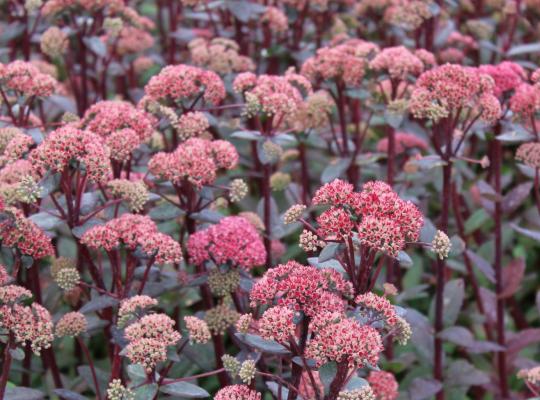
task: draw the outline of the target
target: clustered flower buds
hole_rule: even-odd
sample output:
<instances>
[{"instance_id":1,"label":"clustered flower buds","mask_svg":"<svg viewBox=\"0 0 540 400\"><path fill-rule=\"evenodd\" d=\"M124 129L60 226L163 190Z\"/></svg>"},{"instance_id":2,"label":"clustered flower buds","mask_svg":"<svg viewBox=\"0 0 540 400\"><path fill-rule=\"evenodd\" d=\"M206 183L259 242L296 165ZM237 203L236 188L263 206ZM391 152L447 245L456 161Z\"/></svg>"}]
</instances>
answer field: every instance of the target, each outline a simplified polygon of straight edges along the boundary
<instances>
[{"instance_id":1,"label":"clustered flower buds","mask_svg":"<svg viewBox=\"0 0 540 400\"><path fill-rule=\"evenodd\" d=\"M189 333L190 341L193 343L206 343L211 339L211 335L208 326L206 322L196 317L190 316L185 316L184 320L186 324L186 327Z\"/></svg>"},{"instance_id":2,"label":"clustered flower buds","mask_svg":"<svg viewBox=\"0 0 540 400\"><path fill-rule=\"evenodd\" d=\"M125 387L120 379L113 379L109 384L107 391L107 397L111 400L135 400L135 393L131 390Z\"/></svg>"},{"instance_id":3,"label":"clustered flower buds","mask_svg":"<svg viewBox=\"0 0 540 400\"><path fill-rule=\"evenodd\" d=\"M56 336L61 337L69 336L74 337L78 336L86 332L87 328L87 322L86 318L82 313L78 312L71 312L66 314L58 321L56 325L55 332Z\"/></svg>"},{"instance_id":4,"label":"clustered flower buds","mask_svg":"<svg viewBox=\"0 0 540 400\"><path fill-rule=\"evenodd\" d=\"M305 205L301 204L295 204L290 207L285 213L283 217L283 220L284 224L291 224L297 221L298 221L298 219L302 217L303 212L305 211L307 207Z\"/></svg>"},{"instance_id":5,"label":"clustered flower buds","mask_svg":"<svg viewBox=\"0 0 540 400\"><path fill-rule=\"evenodd\" d=\"M450 240L447 235L443 232L438 229L431 243L432 251L437 254L437 255L441 260L448 257L451 248L451 244Z\"/></svg>"},{"instance_id":6,"label":"clustered flower buds","mask_svg":"<svg viewBox=\"0 0 540 400\"><path fill-rule=\"evenodd\" d=\"M235 203L239 202L244 198L245 198L248 193L248 187L244 180L240 179L235 179L230 183L229 190L230 190L229 197L231 201L231 202Z\"/></svg>"}]
</instances>

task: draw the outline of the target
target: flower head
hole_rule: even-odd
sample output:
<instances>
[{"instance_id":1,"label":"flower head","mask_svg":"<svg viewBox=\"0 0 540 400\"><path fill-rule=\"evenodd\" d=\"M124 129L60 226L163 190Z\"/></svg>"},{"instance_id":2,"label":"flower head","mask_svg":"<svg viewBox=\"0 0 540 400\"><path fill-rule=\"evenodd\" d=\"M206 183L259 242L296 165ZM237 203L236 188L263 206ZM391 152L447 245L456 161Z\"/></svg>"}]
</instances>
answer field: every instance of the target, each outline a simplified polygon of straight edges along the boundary
<instances>
[{"instance_id":1,"label":"flower head","mask_svg":"<svg viewBox=\"0 0 540 400\"><path fill-rule=\"evenodd\" d=\"M261 394L251 389L245 385L231 385L220 389L214 398L214 400L261 400Z\"/></svg>"},{"instance_id":2,"label":"flower head","mask_svg":"<svg viewBox=\"0 0 540 400\"><path fill-rule=\"evenodd\" d=\"M56 80L50 76L40 72L38 68L28 62L17 60L7 64L0 64L0 84L5 90L17 92L28 97L32 96L43 97L48 97L53 93L57 84Z\"/></svg>"},{"instance_id":3,"label":"flower head","mask_svg":"<svg viewBox=\"0 0 540 400\"><path fill-rule=\"evenodd\" d=\"M145 87L145 93L148 98L152 100L162 102L187 101L202 96L204 100L217 104L221 102L225 96L225 88L221 79L217 74L211 71L207 71L197 67L185 65L166 66L158 75L153 76Z\"/></svg>"},{"instance_id":4,"label":"flower head","mask_svg":"<svg viewBox=\"0 0 540 400\"><path fill-rule=\"evenodd\" d=\"M346 85L353 86L360 86L368 67L370 58L379 51L377 45L358 39L351 39L337 45L329 47L323 47L317 50L316 55L305 62L300 72L314 82L320 79L327 80L343 80Z\"/></svg>"},{"instance_id":5,"label":"flower head","mask_svg":"<svg viewBox=\"0 0 540 400\"><path fill-rule=\"evenodd\" d=\"M45 140L35 149L30 154L30 159L35 168L43 175L48 171L61 172L70 167L73 162L82 164L89 179L98 182L106 180L110 173L110 151L101 138L95 134L87 131L80 130L70 126L66 126L56 130L49 134Z\"/></svg>"},{"instance_id":6,"label":"flower head","mask_svg":"<svg viewBox=\"0 0 540 400\"><path fill-rule=\"evenodd\" d=\"M185 316L184 320L186 324L186 327L189 333L190 341L194 343L207 343L211 339L211 335L210 331L206 322L196 317L192 316Z\"/></svg>"},{"instance_id":7,"label":"flower head","mask_svg":"<svg viewBox=\"0 0 540 400\"><path fill-rule=\"evenodd\" d=\"M412 52L403 46L397 46L395 47L389 47L382 50L370 61L369 66L373 70L387 72L391 79L400 80L405 80L410 76L418 76L424 71L424 62Z\"/></svg>"},{"instance_id":8,"label":"flower head","mask_svg":"<svg viewBox=\"0 0 540 400\"><path fill-rule=\"evenodd\" d=\"M78 336L83 333L87 331L87 322L86 318L82 313L78 312L71 312L66 314L57 322L55 330L56 336L61 337L69 336L74 337Z\"/></svg>"},{"instance_id":9,"label":"flower head","mask_svg":"<svg viewBox=\"0 0 540 400\"><path fill-rule=\"evenodd\" d=\"M435 109L440 109L441 116L445 117L451 113L465 109L469 109L477 116L488 123L493 123L501 115L500 105L493 92L495 86L492 78L476 69L453 64L446 64L423 73L418 79L411 96L410 110L416 118L424 118L433 119Z\"/></svg>"},{"instance_id":10,"label":"flower head","mask_svg":"<svg viewBox=\"0 0 540 400\"><path fill-rule=\"evenodd\" d=\"M397 399L398 395L398 384L393 374L388 372L382 371L371 371L367 379L376 396L377 400L393 400Z\"/></svg>"},{"instance_id":11,"label":"flower head","mask_svg":"<svg viewBox=\"0 0 540 400\"><path fill-rule=\"evenodd\" d=\"M179 145L177 149L171 153L158 153L152 157L149 163L149 168L152 173L160 178L168 180L176 184L187 181L200 188L204 185L211 184L215 181L217 173L219 169L231 169L235 167L238 161L238 154L235 148L230 143L220 140L212 141L196 138L192 138Z\"/></svg>"},{"instance_id":12,"label":"flower head","mask_svg":"<svg viewBox=\"0 0 540 400\"><path fill-rule=\"evenodd\" d=\"M288 344L291 336L294 336L295 332L295 326L293 321L294 315L294 311L287 307L281 306L276 306L266 310L259 321L259 333L264 339L271 340L284 344Z\"/></svg>"},{"instance_id":13,"label":"flower head","mask_svg":"<svg viewBox=\"0 0 540 400\"><path fill-rule=\"evenodd\" d=\"M51 26L41 35L40 45L41 51L49 57L54 58L61 56L66 52L68 45L68 39L66 34L62 30L55 26Z\"/></svg>"},{"instance_id":14,"label":"flower head","mask_svg":"<svg viewBox=\"0 0 540 400\"><path fill-rule=\"evenodd\" d=\"M447 235L443 231L437 230L437 231L431 243L431 249L441 260L448 257L451 248L451 244L450 240Z\"/></svg>"},{"instance_id":15,"label":"flower head","mask_svg":"<svg viewBox=\"0 0 540 400\"><path fill-rule=\"evenodd\" d=\"M246 218L232 216L221 219L218 224L212 226L204 230L199 231L189 237L187 246L191 261L196 264L211 260L219 265L226 264L231 264L249 270L256 266L264 264L266 257L266 252L260 236L256 229Z\"/></svg>"}]
</instances>

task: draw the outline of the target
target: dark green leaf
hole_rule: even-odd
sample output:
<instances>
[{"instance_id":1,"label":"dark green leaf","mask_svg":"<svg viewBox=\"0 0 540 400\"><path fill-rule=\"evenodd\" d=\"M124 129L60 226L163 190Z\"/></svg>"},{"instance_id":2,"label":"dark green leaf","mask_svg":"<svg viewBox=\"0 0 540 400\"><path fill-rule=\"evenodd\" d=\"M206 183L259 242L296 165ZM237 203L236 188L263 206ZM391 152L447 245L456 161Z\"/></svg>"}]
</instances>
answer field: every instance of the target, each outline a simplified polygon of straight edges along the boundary
<instances>
[{"instance_id":1,"label":"dark green leaf","mask_svg":"<svg viewBox=\"0 0 540 400\"><path fill-rule=\"evenodd\" d=\"M204 389L196 385L186 382L174 382L176 383L167 384L160 387L159 390L164 393L169 395L182 397L185 398L203 398L210 397L210 394Z\"/></svg>"}]
</instances>

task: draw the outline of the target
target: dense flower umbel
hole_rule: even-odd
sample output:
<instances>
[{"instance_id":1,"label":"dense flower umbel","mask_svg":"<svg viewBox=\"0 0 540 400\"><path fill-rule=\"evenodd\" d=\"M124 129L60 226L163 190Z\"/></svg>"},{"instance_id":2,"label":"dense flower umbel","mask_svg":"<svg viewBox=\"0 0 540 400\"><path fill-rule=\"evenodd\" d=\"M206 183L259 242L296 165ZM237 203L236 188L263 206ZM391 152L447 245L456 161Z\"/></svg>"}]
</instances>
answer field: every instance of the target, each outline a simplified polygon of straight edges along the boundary
<instances>
[{"instance_id":1,"label":"dense flower umbel","mask_svg":"<svg viewBox=\"0 0 540 400\"><path fill-rule=\"evenodd\" d=\"M489 75L482 73L477 69L453 64L446 64L423 73L418 79L411 95L410 109L415 118L425 118L437 121L441 118L445 118L454 113L471 111L469 118L479 118L487 123L494 123L501 115L500 103L493 93L495 85L493 80Z\"/></svg>"},{"instance_id":2,"label":"dense flower umbel","mask_svg":"<svg viewBox=\"0 0 540 400\"><path fill-rule=\"evenodd\" d=\"M325 47L318 49L316 55L305 62L300 72L314 82L320 79L326 80L330 79L337 80L341 80L347 85L352 86L356 86L360 85L368 67L369 59L379 51L378 46L372 43L357 39L351 39L332 47Z\"/></svg>"},{"instance_id":3,"label":"dense flower umbel","mask_svg":"<svg viewBox=\"0 0 540 400\"><path fill-rule=\"evenodd\" d=\"M116 179L108 182L108 186L111 190L112 194L120 198L126 202L129 209L133 212L139 212L143 210L145 204L148 200L149 196L148 190L142 181L133 181L125 179Z\"/></svg>"},{"instance_id":4,"label":"dense flower umbel","mask_svg":"<svg viewBox=\"0 0 540 400\"><path fill-rule=\"evenodd\" d=\"M376 396L377 400L393 400L397 399L398 395L398 384L393 374L388 372L382 371L371 371L367 379L374 392Z\"/></svg>"},{"instance_id":5,"label":"dense flower umbel","mask_svg":"<svg viewBox=\"0 0 540 400\"><path fill-rule=\"evenodd\" d=\"M7 127L9 128L0 128L0 165L5 165L6 163L16 161L29 151L30 147L35 143L32 137L15 128Z\"/></svg>"},{"instance_id":6,"label":"dense flower umbel","mask_svg":"<svg viewBox=\"0 0 540 400\"><path fill-rule=\"evenodd\" d=\"M184 319L189 335L190 341L193 343L207 343L211 339L211 335L210 331L206 322L196 317L192 316L185 316Z\"/></svg>"},{"instance_id":7,"label":"dense flower umbel","mask_svg":"<svg viewBox=\"0 0 540 400\"><path fill-rule=\"evenodd\" d=\"M181 334L174 330L175 322L171 318L164 314L151 314L143 317L138 321L128 326L125 330L125 336L129 343L126 349L127 357L134 363L143 365L147 371L151 371L156 365L159 362L165 361L167 357L166 353L167 347L175 345L181 338Z\"/></svg>"},{"instance_id":8,"label":"dense flower umbel","mask_svg":"<svg viewBox=\"0 0 540 400\"><path fill-rule=\"evenodd\" d=\"M243 93L246 103L246 114L251 117L258 115L273 117L273 128L277 128L281 123L293 118L302 105L302 90L311 93L311 85L302 77L291 72L287 73L283 76L263 75L257 76L250 72L246 72L238 75L233 84L234 90L239 93Z\"/></svg>"},{"instance_id":9,"label":"dense flower umbel","mask_svg":"<svg viewBox=\"0 0 540 400\"><path fill-rule=\"evenodd\" d=\"M198 38L191 41L188 46L193 63L198 66L206 68L220 74L228 74L234 72L243 72L250 71L255 69L255 65L250 58L239 54L239 48L238 44L230 39L218 37L209 41L203 38Z\"/></svg>"},{"instance_id":10,"label":"dense flower umbel","mask_svg":"<svg viewBox=\"0 0 540 400\"><path fill-rule=\"evenodd\" d=\"M510 110L518 117L527 120L537 112L540 107L540 88L538 84L532 85L525 83L519 85L510 100Z\"/></svg>"},{"instance_id":11,"label":"dense flower umbel","mask_svg":"<svg viewBox=\"0 0 540 400\"><path fill-rule=\"evenodd\" d=\"M145 93L147 98L151 100L168 103L174 101L192 101L200 95L205 100L215 104L220 103L225 96L225 88L221 79L216 73L196 67L185 65L166 66L158 75L153 76L145 87Z\"/></svg>"},{"instance_id":12,"label":"dense flower umbel","mask_svg":"<svg viewBox=\"0 0 540 400\"><path fill-rule=\"evenodd\" d=\"M6 304L3 299L0 299L0 327L7 330L11 331L16 342L23 346L28 342L31 346L32 351L38 356L42 349L49 348L53 339L53 325L50 313L42 306L36 303L29 306L22 305L17 303L13 304Z\"/></svg>"},{"instance_id":13,"label":"dense flower umbel","mask_svg":"<svg viewBox=\"0 0 540 400\"><path fill-rule=\"evenodd\" d=\"M495 83L494 89L494 93L496 96L500 96L509 92L510 91L515 89L521 85L526 78L526 74L523 68L519 64L512 62L506 61L496 65L482 65L478 68L479 71L492 77Z\"/></svg>"},{"instance_id":14,"label":"dense flower umbel","mask_svg":"<svg viewBox=\"0 0 540 400\"><path fill-rule=\"evenodd\" d=\"M425 67L422 59L418 57L412 52L403 46L397 46L384 49L374 57L369 64L370 68L376 71L382 71L388 73L390 77L395 80L404 80L411 76L418 76L423 72Z\"/></svg>"},{"instance_id":15,"label":"dense flower umbel","mask_svg":"<svg viewBox=\"0 0 540 400\"><path fill-rule=\"evenodd\" d=\"M97 249L102 248L109 251L120 245L122 243L131 250L135 250L139 246L145 254L155 256L155 262L160 264L181 262L182 256L180 245L171 237L158 231L156 224L147 216L129 214L125 214L120 217L112 220L103 225L93 227L84 233L80 242L91 248Z\"/></svg>"},{"instance_id":16,"label":"dense flower umbel","mask_svg":"<svg viewBox=\"0 0 540 400\"><path fill-rule=\"evenodd\" d=\"M352 367L361 367L368 364L375 365L378 363L379 355L383 350L382 340L380 335L376 329L367 325L362 325L357 321L351 318L346 317L340 313L326 311L315 315L311 328L315 335L308 344L306 351L307 356L314 359L319 365L332 361L341 362L346 362Z\"/></svg>"},{"instance_id":17,"label":"dense flower umbel","mask_svg":"<svg viewBox=\"0 0 540 400\"><path fill-rule=\"evenodd\" d=\"M540 168L540 143L536 142L531 142L529 143L525 143L520 145L517 150L515 156L516 160L523 162L526 165L532 168L536 169Z\"/></svg>"},{"instance_id":18,"label":"dense flower umbel","mask_svg":"<svg viewBox=\"0 0 540 400\"><path fill-rule=\"evenodd\" d=\"M35 149L30 154L30 159L34 166L42 175L51 169L55 172L62 172L74 162L80 163L84 165L86 173L90 180L101 182L107 179L110 173L110 151L101 138L97 135L88 131L80 130L70 126L66 126L58 129L49 134L45 140Z\"/></svg>"},{"instance_id":19,"label":"dense flower umbel","mask_svg":"<svg viewBox=\"0 0 540 400\"><path fill-rule=\"evenodd\" d=\"M8 64L0 64L0 85L4 90L16 92L27 97L31 96L46 97L51 95L54 91L57 84L56 80L50 76L40 72L38 68L28 62L16 60Z\"/></svg>"},{"instance_id":20,"label":"dense flower umbel","mask_svg":"<svg viewBox=\"0 0 540 400\"><path fill-rule=\"evenodd\" d=\"M342 391L340 392L336 400L377 400L374 393L372 388L368 385L365 385L357 389Z\"/></svg>"},{"instance_id":21,"label":"dense flower umbel","mask_svg":"<svg viewBox=\"0 0 540 400\"><path fill-rule=\"evenodd\" d=\"M54 249L51 243L51 239L36 225L30 220L24 217L24 215L20 210L13 208L5 209L11 217L0 223L0 236L3 246L15 248L23 254L38 259L54 254Z\"/></svg>"},{"instance_id":22,"label":"dense flower umbel","mask_svg":"<svg viewBox=\"0 0 540 400\"><path fill-rule=\"evenodd\" d=\"M361 243L369 248L385 252L394 257L403 249L407 241L417 241L423 222L423 217L419 210L412 202L402 200L386 183L379 181L366 182L361 192L354 192L352 185L337 179L332 182L324 185L316 193L313 199L313 204L330 205L329 209L323 212L317 219L319 226L319 235L324 238L334 237L340 239L351 234L356 229Z\"/></svg>"},{"instance_id":23,"label":"dense flower umbel","mask_svg":"<svg viewBox=\"0 0 540 400\"><path fill-rule=\"evenodd\" d=\"M288 344L291 336L294 336L295 330L295 326L293 321L294 315L294 311L287 307L281 306L275 306L265 311L258 323L259 323L259 332L262 337L268 340L272 340L284 344Z\"/></svg>"},{"instance_id":24,"label":"dense flower umbel","mask_svg":"<svg viewBox=\"0 0 540 400\"><path fill-rule=\"evenodd\" d=\"M261 400L261 394L251 389L245 385L231 385L224 388L220 389L214 398L214 400Z\"/></svg>"},{"instance_id":25,"label":"dense flower umbel","mask_svg":"<svg viewBox=\"0 0 540 400\"><path fill-rule=\"evenodd\" d=\"M117 131L124 132L133 131L135 135L138 144L144 142L150 138L154 130L153 128L156 122L153 116L135 107L130 103L122 101L102 101L95 104L88 109L80 122L80 127L106 138L110 137Z\"/></svg>"},{"instance_id":26,"label":"dense flower umbel","mask_svg":"<svg viewBox=\"0 0 540 400\"><path fill-rule=\"evenodd\" d=\"M77 312L71 312L66 314L57 322L55 330L56 336L61 337L68 336L75 337L81 334L86 332L88 324L86 318L83 313Z\"/></svg>"},{"instance_id":27,"label":"dense flower umbel","mask_svg":"<svg viewBox=\"0 0 540 400\"><path fill-rule=\"evenodd\" d=\"M135 394L132 390L125 387L120 379L113 379L109 384L107 391L107 395L108 399L113 400L135 400Z\"/></svg>"},{"instance_id":28,"label":"dense flower umbel","mask_svg":"<svg viewBox=\"0 0 540 400\"><path fill-rule=\"evenodd\" d=\"M175 151L171 153L160 152L153 156L149 163L149 170L159 178L168 180L176 184L180 184L185 180L199 187L215 182L218 169L232 169L237 165L238 159L238 154L233 145L228 142L221 140L209 141L204 139L192 138L179 145Z\"/></svg>"},{"instance_id":29,"label":"dense flower umbel","mask_svg":"<svg viewBox=\"0 0 540 400\"><path fill-rule=\"evenodd\" d=\"M256 266L264 264L266 256L264 245L259 234L254 226L246 219L242 217L232 216L221 219L218 224L213 225L190 236L187 246L191 261L197 265L206 261L212 261L219 265L223 265L227 264L247 269L251 269Z\"/></svg>"},{"instance_id":30,"label":"dense flower umbel","mask_svg":"<svg viewBox=\"0 0 540 400\"><path fill-rule=\"evenodd\" d=\"M141 317L144 312L148 309L157 306L158 302L157 300L145 295L136 295L122 301L118 312L118 324L122 326L132 318Z\"/></svg>"},{"instance_id":31,"label":"dense flower umbel","mask_svg":"<svg viewBox=\"0 0 540 400\"><path fill-rule=\"evenodd\" d=\"M397 315L395 309L389 301L385 297L379 296L371 292L367 292L369 293L362 294L356 297L355 302L368 311L377 315L379 315L384 319L387 324L391 326L397 324Z\"/></svg>"},{"instance_id":32,"label":"dense flower umbel","mask_svg":"<svg viewBox=\"0 0 540 400\"><path fill-rule=\"evenodd\" d=\"M343 311L346 303L341 299L350 297L352 292L352 286L336 271L332 269L320 269L310 266L304 266L291 260L287 263L279 265L267 271L261 279L255 283L250 294L251 304L254 308L257 304L273 304L276 300L278 305L291 307L297 311L302 311L311 316L315 316L322 310Z\"/></svg>"}]
</instances>

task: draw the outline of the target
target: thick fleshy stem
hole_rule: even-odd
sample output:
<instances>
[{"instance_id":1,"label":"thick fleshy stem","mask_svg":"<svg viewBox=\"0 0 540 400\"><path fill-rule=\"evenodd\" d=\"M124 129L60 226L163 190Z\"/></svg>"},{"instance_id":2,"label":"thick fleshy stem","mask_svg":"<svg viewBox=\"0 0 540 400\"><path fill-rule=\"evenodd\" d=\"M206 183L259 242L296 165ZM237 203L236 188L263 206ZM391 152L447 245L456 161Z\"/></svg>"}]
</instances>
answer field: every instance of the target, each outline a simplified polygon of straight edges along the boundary
<instances>
[{"instance_id":1,"label":"thick fleshy stem","mask_svg":"<svg viewBox=\"0 0 540 400\"><path fill-rule=\"evenodd\" d=\"M339 393L342 389L346 381L348 376L349 368L347 361L344 361L337 364L337 369L336 374L333 380L330 385L329 393L325 396L324 400L334 400L338 397Z\"/></svg>"},{"instance_id":2,"label":"thick fleshy stem","mask_svg":"<svg viewBox=\"0 0 540 400\"><path fill-rule=\"evenodd\" d=\"M94 385L96 397L98 400L102 399L95 369L91 354L90 353L86 345L83 340L79 337L77 337L77 340L83 352L89 363L92 379Z\"/></svg>"},{"instance_id":3,"label":"thick fleshy stem","mask_svg":"<svg viewBox=\"0 0 540 400\"><path fill-rule=\"evenodd\" d=\"M444 313L444 291L446 276L446 264L444 260L438 259L436 269L436 288L435 311L435 316L434 363L434 378L443 383L443 341L438 335L444 328L443 311ZM451 162L452 152L452 129L446 129L444 133L445 134L446 144L444 156L444 160L446 163L443 167L443 188L441 201L442 205L440 224L439 229L444 232L448 231L449 214L451 202L451 182L452 166ZM437 400L444 400L445 397L443 389L436 394Z\"/></svg>"},{"instance_id":4,"label":"thick fleshy stem","mask_svg":"<svg viewBox=\"0 0 540 400\"><path fill-rule=\"evenodd\" d=\"M8 381L10 368L11 368L12 358L11 352L13 340L13 335L11 332L5 347L4 352L2 367L2 373L0 377L0 398L3 399L5 394L6 386Z\"/></svg>"},{"instance_id":5,"label":"thick fleshy stem","mask_svg":"<svg viewBox=\"0 0 540 400\"><path fill-rule=\"evenodd\" d=\"M501 201L495 201L495 208L494 216L495 224L495 252L494 265L496 285L497 304L496 311L497 339L498 344L503 347L505 346L505 331L504 310L505 300L500 295L503 289L502 274L502 206ZM500 141L494 139L493 144L493 155L492 159L494 182L494 188L499 199L502 195L501 182L501 171L502 145ZM499 384L499 388L503 399L507 399L509 396L506 368L506 351L501 351L497 353L497 364Z\"/></svg>"}]
</instances>

